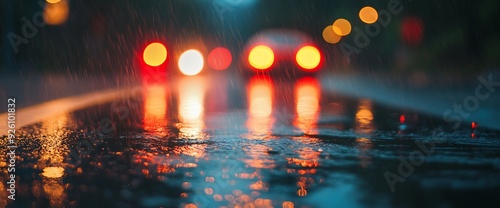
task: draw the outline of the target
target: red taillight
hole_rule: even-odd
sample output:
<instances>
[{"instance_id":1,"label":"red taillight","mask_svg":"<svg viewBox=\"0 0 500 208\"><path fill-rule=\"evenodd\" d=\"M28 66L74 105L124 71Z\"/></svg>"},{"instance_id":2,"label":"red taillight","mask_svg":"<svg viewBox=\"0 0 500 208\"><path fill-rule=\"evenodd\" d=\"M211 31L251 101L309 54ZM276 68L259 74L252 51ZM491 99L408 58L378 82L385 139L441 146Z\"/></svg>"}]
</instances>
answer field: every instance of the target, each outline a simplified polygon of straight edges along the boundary
<instances>
[{"instance_id":1,"label":"red taillight","mask_svg":"<svg viewBox=\"0 0 500 208\"><path fill-rule=\"evenodd\" d=\"M211 68L218 70L224 70L228 68L231 65L232 61L232 56L231 52L227 49L222 47L217 47L211 51L208 57L208 64L209 64Z\"/></svg>"},{"instance_id":2,"label":"red taillight","mask_svg":"<svg viewBox=\"0 0 500 208\"><path fill-rule=\"evenodd\" d=\"M254 68L260 70L266 70L270 68L274 63L275 58L274 53L274 51L269 47L265 45L259 45L257 46L253 47L248 56L248 63Z\"/></svg>"},{"instance_id":3,"label":"red taillight","mask_svg":"<svg viewBox=\"0 0 500 208\"><path fill-rule=\"evenodd\" d=\"M297 52L295 56L295 60L298 65L303 69L308 71L311 70L316 70L320 65L322 61L322 56L320 52L316 47L312 46L305 46L300 48Z\"/></svg>"},{"instance_id":4,"label":"red taillight","mask_svg":"<svg viewBox=\"0 0 500 208\"><path fill-rule=\"evenodd\" d=\"M155 42L150 44L144 49L143 56L143 60L146 64L150 66L155 67L162 65L167 59L167 49L163 44L158 42Z\"/></svg>"}]
</instances>

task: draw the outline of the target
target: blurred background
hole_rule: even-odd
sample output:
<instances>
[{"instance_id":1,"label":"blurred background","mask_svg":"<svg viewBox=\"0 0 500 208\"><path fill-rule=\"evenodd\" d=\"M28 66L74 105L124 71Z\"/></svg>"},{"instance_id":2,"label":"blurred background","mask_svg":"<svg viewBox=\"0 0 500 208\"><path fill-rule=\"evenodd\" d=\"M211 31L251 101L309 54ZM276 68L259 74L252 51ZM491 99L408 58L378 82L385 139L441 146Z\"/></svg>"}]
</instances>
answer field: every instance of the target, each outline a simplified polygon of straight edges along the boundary
<instances>
[{"instance_id":1,"label":"blurred background","mask_svg":"<svg viewBox=\"0 0 500 208\"><path fill-rule=\"evenodd\" d=\"M77 0L0 0L0 102L16 97L17 162L16 184L19 199L14 202L7 200L6 192L0 191L0 206L35 207L184 207L288 207L442 207L498 207L500 142L500 100L498 95L500 36L500 0L445 0L437 1L397 0L372 1L364 0ZM412 158L420 147L418 140L435 146L436 151L415 164ZM0 104L0 132L6 132L7 123L7 105ZM408 156L416 171L409 174L401 174L402 158ZM0 156L0 181L11 177L6 170L7 154ZM403 178L394 186L386 176L387 171L398 172ZM0 139L0 152L7 152L7 135ZM0 189L6 189L6 183L0 183Z\"/></svg>"},{"instance_id":2,"label":"blurred background","mask_svg":"<svg viewBox=\"0 0 500 208\"><path fill-rule=\"evenodd\" d=\"M255 34L266 29L293 29L304 32L314 39L326 56L326 70L371 70L383 73L402 73L411 71L458 73L469 73L488 68L498 67L500 60L496 57L500 49L499 28L500 19L498 14L499 2L492 0L466 1L447 0L441 1L417 1L401 0L402 12L398 14L393 14L389 23L381 28L380 34L370 39L370 44L359 53L348 58L342 51L342 43L354 44L355 30L334 45L325 41L322 35L323 29L339 18L344 18L350 21L352 28L358 27L364 31L366 25L358 17L359 9L368 4L379 11L388 9L388 1L368 1L364 0L350 1L331 0L325 1L310 1L292 0L284 2L277 0L214 0L125 1L119 0L90 0L82 1L72 0L22 1L2 0L0 7L2 12L1 19L2 49L0 53L0 71L4 74L61 73L104 73L119 74L133 69L134 55L148 40L163 38L171 48L179 47L187 39L198 39L207 44L225 45L235 54L239 54L247 41ZM32 23L34 17L41 19L39 12L43 12L46 25L40 27L35 25L36 31L31 32L27 37L23 36L24 18ZM23 39L12 38L11 33L18 35ZM19 41L16 47L13 47L12 40Z\"/></svg>"}]
</instances>

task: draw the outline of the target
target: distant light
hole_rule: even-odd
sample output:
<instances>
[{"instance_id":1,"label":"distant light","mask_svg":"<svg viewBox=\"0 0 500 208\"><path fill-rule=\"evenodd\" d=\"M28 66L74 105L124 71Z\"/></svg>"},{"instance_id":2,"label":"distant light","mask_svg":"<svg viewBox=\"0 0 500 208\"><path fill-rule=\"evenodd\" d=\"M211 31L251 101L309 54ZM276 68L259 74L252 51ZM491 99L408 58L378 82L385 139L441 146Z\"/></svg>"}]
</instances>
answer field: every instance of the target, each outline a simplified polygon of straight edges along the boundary
<instances>
[{"instance_id":1,"label":"distant light","mask_svg":"<svg viewBox=\"0 0 500 208\"><path fill-rule=\"evenodd\" d=\"M471 122L473 123L471 125L472 129L476 129L478 126L479 125L475 122Z\"/></svg>"},{"instance_id":2,"label":"distant light","mask_svg":"<svg viewBox=\"0 0 500 208\"><path fill-rule=\"evenodd\" d=\"M401 26L401 31L403 40L408 44L413 45L417 45L421 42L423 35L424 29L424 25L421 19L417 17L411 16L413 17L408 17L404 18L404 19Z\"/></svg>"},{"instance_id":3,"label":"distant light","mask_svg":"<svg viewBox=\"0 0 500 208\"><path fill-rule=\"evenodd\" d=\"M185 51L180 57L178 61L178 66L181 72L185 75L189 76L193 76L199 74L202 70L204 66L204 60L203 55L198 51L193 49L191 50Z\"/></svg>"},{"instance_id":4,"label":"distant light","mask_svg":"<svg viewBox=\"0 0 500 208\"><path fill-rule=\"evenodd\" d=\"M345 19L341 18L339 18L334 22L332 26L333 30L337 35L342 36L346 36L349 34L350 34L352 27L351 29L351 25L349 21Z\"/></svg>"},{"instance_id":5,"label":"distant light","mask_svg":"<svg viewBox=\"0 0 500 208\"><path fill-rule=\"evenodd\" d=\"M337 35L333 30L333 29L332 25L328 25L323 31L322 35L324 40L329 43L332 44L338 43L341 39L341 36Z\"/></svg>"},{"instance_id":6,"label":"distant light","mask_svg":"<svg viewBox=\"0 0 500 208\"><path fill-rule=\"evenodd\" d=\"M45 5L43 17L44 18L44 22L49 25L59 25L65 23L69 16L69 6L66 0L47 0L48 4Z\"/></svg>"},{"instance_id":7,"label":"distant light","mask_svg":"<svg viewBox=\"0 0 500 208\"><path fill-rule=\"evenodd\" d=\"M154 67L162 65L165 62L167 58L167 51L166 47L163 44L156 42L148 45L144 51L143 56L143 58L146 64Z\"/></svg>"},{"instance_id":8,"label":"distant light","mask_svg":"<svg viewBox=\"0 0 500 208\"><path fill-rule=\"evenodd\" d=\"M210 52L207 61L211 68L218 70L224 70L228 68L231 65L232 61L232 57L231 53L228 49L221 47L217 47Z\"/></svg>"},{"instance_id":9,"label":"distant light","mask_svg":"<svg viewBox=\"0 0 500 208\"><path fill-rule=\"evenodd\" d=\"M400 123L405 123L405 119L406 120L404 115L401 115L399 119L400 121Z\"/></svg>"},{"instance_id":10,"label":"distant light","mask_svg":"<svg viewBox=\"0 0 500 208\"><path fill-rule=\"evenodd\" d=\"M375 23L378 19L378 13L373 7L367 6L365 7L364 7L360 10L359 15L360 19L365 23L370 24Z\"/></svg>"},{"instance_id":11,"label":"distant light","mask_svg":"<svg viewBox=\"0 0 500 208\"><path fill-rule=\"evenodd\" d=\"M261 45L254 47L249 54L248 60L251 66L257 69L263 70L267 69L273 65L274 61L274 53L272 49L267 46Z\"/></svg>"},{"instance_id":12,"label":"distant light","mask_svg":"<svg viewBox=\"0 0 500 208\"><path fill-rule=\"evenodd\" d=\"M296 60L300 67L309 70L316 68L320 64L321 60L321 55L318 49L312 46L306 46L304 47L303 47L297 52L296 56Z\"/></svg>"}]
</instances>

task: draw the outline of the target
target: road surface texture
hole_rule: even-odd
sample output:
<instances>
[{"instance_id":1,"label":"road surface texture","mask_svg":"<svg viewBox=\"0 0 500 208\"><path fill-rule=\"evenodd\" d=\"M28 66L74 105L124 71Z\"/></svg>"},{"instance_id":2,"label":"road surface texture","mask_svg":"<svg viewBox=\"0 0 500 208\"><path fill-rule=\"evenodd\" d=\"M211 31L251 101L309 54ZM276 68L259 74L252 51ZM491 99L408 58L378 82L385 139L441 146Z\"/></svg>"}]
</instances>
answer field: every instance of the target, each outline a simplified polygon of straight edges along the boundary
<instances>
[{"instance_id":1,"label":"road surface texture","mask_svg":"<svg viewBox=\"0 0 500 208\"><path fill-rule=\"evenodd\" d=\"M397 82L375 82L381 78L335 75L299 78L291 81L259 76L238 79L229 76L185 77L162 83L100 91L50 101L50 105L38 104L18 109L18 115L24 125L17 129L15 203L7 199L9 192L0 191L0 206L23 207L326 207L498 207L500 203L497 197L500 190L500 135L498 131L498 92L490 92L490 98L479 100L481 106L462 117L453 112L453 104L461 104L482 82L472 77L469 85L459 84L460 90L411 86L407 88ZM9 154L1 154L2 181L8 181L7 167ZM7 136L2 137L1 151L7 152ZM451 108L454 120L442 115ZM0 189L7 190L9 185L2 182ZM37 117L42 112L50 112Z\"/></svg>"}]
</instances>

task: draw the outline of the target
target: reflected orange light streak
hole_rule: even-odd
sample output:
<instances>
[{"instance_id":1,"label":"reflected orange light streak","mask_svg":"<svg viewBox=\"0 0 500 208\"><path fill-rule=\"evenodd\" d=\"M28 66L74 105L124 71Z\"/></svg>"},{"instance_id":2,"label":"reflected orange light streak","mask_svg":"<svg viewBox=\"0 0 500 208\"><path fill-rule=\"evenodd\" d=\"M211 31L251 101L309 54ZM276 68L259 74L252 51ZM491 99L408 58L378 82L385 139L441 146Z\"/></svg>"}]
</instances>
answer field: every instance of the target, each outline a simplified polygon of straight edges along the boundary
<instances>
[{"instance_id":1,"label":"reflected orange light streak","mask_svg":"<svg viewBox=\"0 0 500 208\"><path fill-rule=\"evenodd\" d=\"M178 87L179 93L179 103L178 107L179 113L179 117L182 123L180 129L179 128L181 138L196 139L200 139L206 137L203 133L204 123L203 119L204 109L204 99L206 91L206 85L204 77L185 77L180 80Z\"/></svg>"},{"instance_id":2,"label":"reflected orange light streak","mask_svg":"<svg viewBox=\"0 0 500 208\"><path fill-rule=\"evenodd\" d=\"M69 150L64 141L69 136L70 132L67 128L72 128L73 124L69 122L71 119L69 113L64 113L43 121L38 133L43 136L40 140L41 147L40 154L40 158L37 166L43 169L42 176L42 186L44 193L48 196L51 207L58 207L62 206L66 196L64 187L61 180L57 180L64 176L65 159L66 155Z\"/></svg>"},{"instance_id":3,"label":"reflected orange light streak","mask_svg":"<svg viewBox=\"0 0 500 208\"><path fill-rule=\"evenodd\" d=\"M370 100L361 100L359 104L355 119L355 132L359 134L370 134L374 131L373 118L372 108L372 104Z\"/></svg>"},{"instance_id":4,"label":"reflected orange light streak","mask_svg":"<svg viewBox=\"0 0 500 208\"><path fill-rule=\"evenodd\" d=\"M166 99L166 86L155 85L145 89L144 104L144 130L151 132L157 132L155 133L163 132L167 124L166 117L166 110L167 106Z\"/></svg>"},{"instance_id":5,"label":"reflected orange light streak","mask_svg":"<svg viewBox=\"0 0 500 208\"><path fill-rule=\"evenodd\" d=\"M268 146L259 144L253 144L248 147L250 148L245 148L244 150L247 155L251 157L250 159L244 159L245 164L249 167L261 169L267 169L275 167L274 161L268 158L270 157L268 153L270 149Z\"/></svg>"},{"instance_id":6,"label":"reflected orange light streak","mask_svg":"<svg viewBox=\"0 0 500 208\"><path fill-rule=\"evenodd\" d=\"M313 149L309 147L305 147L300 149L296 152L299 154L299 158L288 158L288 162L289 164L293 164L306 168L314 168L319 166L318 160L320 155L320 152Z\"/></svg>"},{"instance_id":7,"label":"reflected orange light streak","mask_svg":"<svg viewBox=\"0 0 500 208\"><path fill-rule=\"evenodd\" d=\"M251 79L248 85L247 89L249 114L249 118L247 122L247 126L251 132L252 135L257 136L265 136L270 134L271 124L271 117L273 106L273 87L272 83L269 78L265 77L260 77L256 76Z\"/></svg>"},{"instance_id":8,"label":"reflected orange light streak","mask_svg":"<svg viewBox=\"0 0 500 208\"><path fill-rule=\"evenodd\" d=\"M354 127L356 133L364 135L369 136L373 133L374 129L373 121L372 104L370 100L360 100L357 113L356 112L355 125L355 129ZM372 157L365 152L371 150L373 146L372 141L368 138L357 138L356 141L358 144L357 148L360 151L358 157L360 160L360 167L366 168L370 164Z\"/></svg>"},{"instance_id":9,"label":"reflected orange light streak","mask_svg":"<svg viewBox=\"0 0 500 208\"><path fill-rule=\"evenodd\" d=\"M371 140L366 138L357 138L356 141L358 145L357 146L357 147L360 152L358 156L358 157L360 160L360 166L364 168L365 168L371 163L372 157L365 152L370 151L368 150L372 149L373 145Z\"/></svg>"},{"instance_id":10,"label":"reflected orange light streak","mask_svg":"<svg viewBox=\"0 0 500 208\"><path fill-rule=\"evenodd\" d=\"M263 139L271 134L271 117L273 109L273 97L274 89L271 80L267 77L253 76L247 85L248 107L248 114L247 127L250 131L247 138L252 139ZM268 153L270 149L268 146L260 144L252 144L243 150L250 158L243 160L248 167L260 169L266 169L275 167L274 161L270 157ZM264 187L258 184L254 184L250 187L254 189L261 189Z\"/></svg>"},{"instance_id":11,"label":"reflected orange light streak","mask_svg":"<svg viewBox=\"0 0 500 208\"><path fill-rule=\"evenodd\" d=\"M64 172L63 164L65 155L69 151L67 146L63 144L63 140L68 136L70 130L67 130L69 123L69 113L64 113L46 120L42 124L39 134L43 136L40 140L41 147L40 154L39 167L44 169L42 175L49 178L59 178L63 176Z\"/></svg>"},{"instance_id":12,"label":"reflected orange light streak","mask_svg":"<svg viewBox=\"0 0 500 208\"><path fill-rule=\"evenodd\" d=\"M316 79L310 78L303 78L297 83L295 88L296 106L296 111L297 115L296 119L295 124L298 128L307 134L316 133L316 126L319 116L319 112L320 108L319 104L320 90L319 84Z\"/></svg>"}]
</instances>

